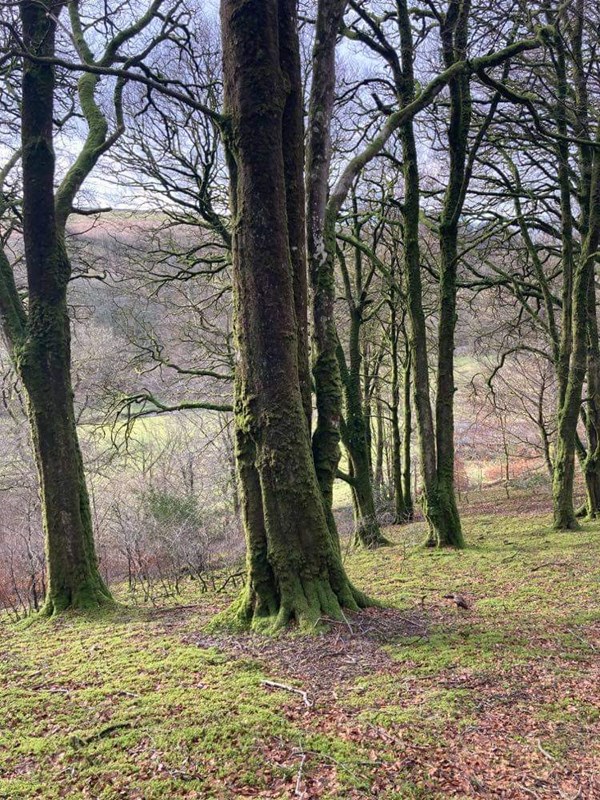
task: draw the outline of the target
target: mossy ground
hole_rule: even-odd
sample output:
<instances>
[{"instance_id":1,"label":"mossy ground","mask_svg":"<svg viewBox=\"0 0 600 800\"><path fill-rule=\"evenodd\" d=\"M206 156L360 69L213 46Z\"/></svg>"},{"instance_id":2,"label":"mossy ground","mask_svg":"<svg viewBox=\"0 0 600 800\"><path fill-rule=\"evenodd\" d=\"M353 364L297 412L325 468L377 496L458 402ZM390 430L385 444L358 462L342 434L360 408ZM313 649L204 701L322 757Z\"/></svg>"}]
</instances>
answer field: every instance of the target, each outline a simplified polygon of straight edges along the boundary
<instances>
[{"instance_id":1,"label":"mossy ground","mask_svg":"<svg viewBox=\"0 0 600 800\"><path fill-rule=\"evenodd\" d=\"M490 513L490 503L464 516L466 550L437 552L412 545L423 542L423 523L385 531L397 545L372 552L348 552L346 563L353 582L384 602L418 616L424 627L383 644L387 659L363 665L362 674L341 674L339 684L330 681L333 664L344 663L344 626L330 638L338 660L327 664L327 648L319 648L319 663L329 681L325 686L308 670L306 679L288 673L269 648L269 658L249 657L230 633L226 646L202 646L192 637L231 597L189 594L181 601L192 607L149 611L122 608L96 616L40 620L31 625L0 624L0 798L144 798L380 798L404 800L480 797L524 798L600 798L600 521L585 523L580 533L553 533L550 515L527 514L524 502L517 517ZM308 708L300 695L261 684L266 679L306 689L312 705ZM462 612L442 595L459 591L472 606ZM281 641L289 653L293 643L287 635Z\"/></svg>"}]
</instances>

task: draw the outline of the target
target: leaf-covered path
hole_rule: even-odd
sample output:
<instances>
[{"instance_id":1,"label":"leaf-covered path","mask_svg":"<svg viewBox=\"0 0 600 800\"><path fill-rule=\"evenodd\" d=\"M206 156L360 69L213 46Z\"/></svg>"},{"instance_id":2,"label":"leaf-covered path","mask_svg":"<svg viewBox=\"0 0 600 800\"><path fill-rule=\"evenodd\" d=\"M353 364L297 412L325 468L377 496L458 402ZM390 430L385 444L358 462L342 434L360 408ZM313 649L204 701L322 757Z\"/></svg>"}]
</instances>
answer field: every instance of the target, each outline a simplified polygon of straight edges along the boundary
<instances>
[{"instance_id":1,"label":"leaf-covered path","mask_svg":"<svg viewBox=\"0 0 600 800\"><path fill-rule=\"evenodd\" d=\"M551 533L547 516L521 514L513 518L490 514L466 517L469 546L464 552L430 552L412 545L420 537L420 524L389 531L397 546L347 557L352 579L391 606L352 616L317 638L288 635L275 639L204 632L203 624L225 598L187 596L186 607L143 612L123 611L110 618L41 623L25 628L0 623L0 797L7 798L296 798L384 798L388 800L475 798L600 799L600 523L588 523L579 533ZM443 595L461 593L470 607L465 611Z\"/></svg>"}]
</instances>

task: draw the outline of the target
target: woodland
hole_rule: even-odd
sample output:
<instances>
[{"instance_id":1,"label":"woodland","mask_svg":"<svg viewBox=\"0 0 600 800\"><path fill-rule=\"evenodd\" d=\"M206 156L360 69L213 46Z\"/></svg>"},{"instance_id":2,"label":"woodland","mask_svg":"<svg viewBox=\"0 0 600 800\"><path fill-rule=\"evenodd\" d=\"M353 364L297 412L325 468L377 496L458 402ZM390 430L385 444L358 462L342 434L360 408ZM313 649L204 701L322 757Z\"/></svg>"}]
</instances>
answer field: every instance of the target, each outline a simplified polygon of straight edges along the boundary
<instances>
[{"instance_id":1,"label":"woodland","mask_svg":"<svg viewBox=\"0 0 600 800\"><path fill-rule=\"evenodd\" d=\"M600 8L590 0L148 0L0 0L0 798L300 798L418 800L472 798L600 800L600 342L596 295L600 240Z\"/></svg>"}]
</instances>

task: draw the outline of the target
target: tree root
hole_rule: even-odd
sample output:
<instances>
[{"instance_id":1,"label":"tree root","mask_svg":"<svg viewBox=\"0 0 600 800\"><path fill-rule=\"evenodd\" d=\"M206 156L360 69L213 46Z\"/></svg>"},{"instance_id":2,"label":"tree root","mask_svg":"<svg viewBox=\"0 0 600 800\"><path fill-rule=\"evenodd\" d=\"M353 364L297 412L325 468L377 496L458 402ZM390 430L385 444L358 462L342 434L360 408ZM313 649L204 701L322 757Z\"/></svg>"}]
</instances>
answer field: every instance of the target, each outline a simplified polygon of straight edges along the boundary
<instances>
[{"instance_id":1,"label":"tree root","mask_svg":"<svg viewBox=\"0 0 600 800\"><path fill-rule=\"evenodd\" d=\"M251 630L268 635L276 634L284 629L291 623L295 623L300 632L313 633L325 628L327 619L344 620L344 609L354 611L378 604L363 593L356 589L347 581L336 592L332 587L331 582L324 578L302 580L296 576L287 581L279 598L273 596L261 597L249 582L240 595L227 609L216 616L209 624L208 628L212 630L224 627L236 630Z\"/></svg>"}]
</instances>

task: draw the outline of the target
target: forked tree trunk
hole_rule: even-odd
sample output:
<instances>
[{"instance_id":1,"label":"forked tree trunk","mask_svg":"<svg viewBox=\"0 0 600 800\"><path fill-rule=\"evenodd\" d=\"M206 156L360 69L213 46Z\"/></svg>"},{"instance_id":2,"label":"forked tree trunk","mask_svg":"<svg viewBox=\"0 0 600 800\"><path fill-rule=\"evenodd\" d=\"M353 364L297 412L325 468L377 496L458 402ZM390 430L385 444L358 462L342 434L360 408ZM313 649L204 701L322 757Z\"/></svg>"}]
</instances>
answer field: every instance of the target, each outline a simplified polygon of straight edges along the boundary
<instances>
[{"instance_id":1,"label":"forked tree trunk","mask_svg":"<svg viewBox=\"0 0 600 800\"><path fill-rule=\"evenodd\" d=\"M295 4L266 0L221 0L221 17L223 37L224 93L233 222L233 281L237 354L235 414L243 515L248 551L248 579L243 594L225 616L241 625L276 631L294 618L301 627L314 627L323 616L341 617L343 607L355 609L367 600L352 588L344 571L336 541L329 530L311 452L310 434L303 402L299 361L299 326L294 299L294 281L286 209L286 169L283 152L283 119L291 78L295 87L300 83L299 68L286 69L287 81L283 78L281 41L298 49Z\"/></svg>"},{"instance_id":2,"label":"forked tree trunk","mask_svg":"<svg viewBox=\"0 0 600 800\"><path fill-rule=\"evenodd\" d=\"M90 608L110 601L110 595L99 572L95 553L89 501L76 429L71 380L70 328L67 307L67 286L71 271L62 236L58 230L55 217L53 130L54 69L46 64L37 64L25 58L23 65L22 119L23 209L23 233L28 284L28 314L21 313L22 327L16 328L5 318L4 330L12 345L17 369L26 389L34 452L40 479L43 524L46 536L48 579L45 612L51 614L70 608ZM38 2L24 2L21 7L24 45L39 56L53 56L56 20L63 4L58 2L51 3L51 14Z\"/></svg>"}]
</instances>

